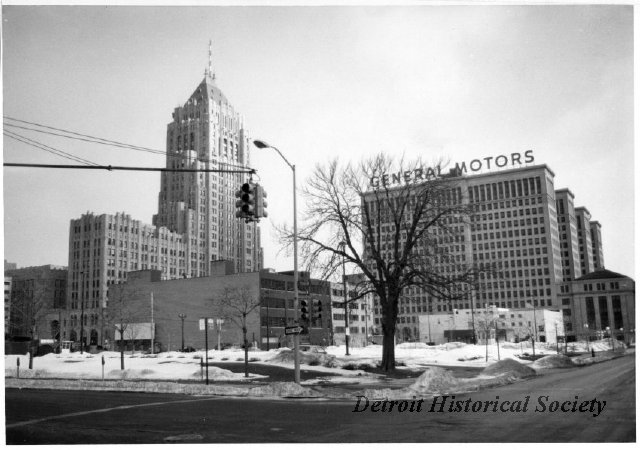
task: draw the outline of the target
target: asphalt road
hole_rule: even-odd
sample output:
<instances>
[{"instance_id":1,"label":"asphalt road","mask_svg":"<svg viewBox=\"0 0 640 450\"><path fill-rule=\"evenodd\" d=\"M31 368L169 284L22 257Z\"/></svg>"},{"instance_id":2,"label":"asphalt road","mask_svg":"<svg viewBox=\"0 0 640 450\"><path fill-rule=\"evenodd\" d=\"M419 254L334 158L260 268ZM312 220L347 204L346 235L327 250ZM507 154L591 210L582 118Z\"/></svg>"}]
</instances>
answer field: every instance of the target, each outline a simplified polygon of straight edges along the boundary
<instances>
[{"instance_id":1,"label":"asphalt road","mask_svg":"<svg viewBox=\"0 0 640 450\"><path fill-rule=\"evenodd\" d=\"M457 396L454 401L460 401L461 412L448 412L450 397L440 413L438 403L432 412L433 399L425 398L418 413L417 402L402 412L397 411L399 404L390 412L371 412L372 400L366 412L354 412L357 398L349 401L313 400L271 400L132 393L25 390L6 389L7 444L54 444L190 442L194 443L287 442L635 442L635 357L631 356L577 369L555 370L532 379L499 388ZM463 410L494 400L486 412ZM527 412L500 412L498 408L523 408L528 396ZM557 405L566 409L549 412Z\"/></svg>"}]
</instances>

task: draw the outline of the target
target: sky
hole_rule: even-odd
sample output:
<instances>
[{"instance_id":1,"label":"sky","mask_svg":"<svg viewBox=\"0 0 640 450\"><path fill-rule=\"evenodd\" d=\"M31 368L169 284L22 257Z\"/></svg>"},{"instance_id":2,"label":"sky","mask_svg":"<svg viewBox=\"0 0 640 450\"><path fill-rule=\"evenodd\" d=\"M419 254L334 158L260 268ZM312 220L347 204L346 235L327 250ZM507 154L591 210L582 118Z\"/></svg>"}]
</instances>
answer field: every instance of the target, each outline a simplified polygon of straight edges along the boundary
<instances>
[{"instance_id":1,"label":"sky","mask_svg":"<svg viewBox=\"0 0 640 450\"><path fill-rule=\"evenodd\" d=\"M275 145L296 168L298 193L315 166L335 158L354 162L379 152L436 160L469 161L475 158L533 150L536 164L547 164L555 174L555 189L568 188L575 194L575 206L585 206L602 226L605 268L631 276L635 273L633 119L633 15L632 6L570 6L426 5L145 7L123 6L6 6L2 6L3 116L164 151L167 128L173 109L185 102L203 79L212 40L213 66L219 87L244 118L251 137ZM148 224L157 210L160 173L3 168L4 258L20 267L45 264L68 265L69 221L89 211L96 214L124 212ZM275 225L292 223L292 171L274 150L252 150L251 164L268 194L268 218L261 221L265 267L291 271L292 256L284 252L273 231ZM163 155L98 145L10 128L15 132L100 164L164 167ZM4 162L68 164L72 162L4 136ZM299 216L303 216L304 202L298 195Z\"/></svg>"}]
</instances>

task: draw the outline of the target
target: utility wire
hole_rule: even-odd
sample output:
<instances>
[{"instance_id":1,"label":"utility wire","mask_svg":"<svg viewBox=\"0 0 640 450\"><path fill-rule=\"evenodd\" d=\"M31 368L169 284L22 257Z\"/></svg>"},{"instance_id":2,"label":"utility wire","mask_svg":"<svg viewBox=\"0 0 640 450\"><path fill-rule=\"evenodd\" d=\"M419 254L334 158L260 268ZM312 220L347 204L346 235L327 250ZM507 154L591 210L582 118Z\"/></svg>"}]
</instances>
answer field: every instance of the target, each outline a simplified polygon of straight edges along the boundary
<instances>
[{"instance_id":1,"label":"utility wire","mask_svg":"<svg viewBox=\"0 0 640 450\"><path fill-rule=\"evenodd\" d=\"M171 158L184 159L182 155L175 154L156 149L128 144L120 142L102 138L84 134L36 123L14 118L7 116L3 116L3 118L9 120L34 126L52 130L59 131L66 134L53 133L35 128L21 126L4 122L3 125L46 134L93 143L117 147L146 152L166 156ZM219 163L230 167L243 168L243 166L224 162Z\"/></svg>"},{"instance_id":2,"label":"utility wire","mask_svg":"<svg viewBox=\"0 0 640 450\"><path fill-rule=\"evenodd\" d=\"M101 165L68 165L46 164L16 163L4 163L3 166L8 167L19 167L42 168L65 169L98 169L111 171L115 170L134 171L148 171L171 172L203 172L226 173L238 173L255 174L255 169L235 170L209 169L183 169L161 168L141 167L123 166Z\"/></svg>"},{"instance_id":3,"label":"utility wire","mask_svg":"<svg viewBox=\"0 0 640 450\"><path fill-rule=\"evenodd\" d=\"M160 150L139 146L132 145L120 142L97 137L62 129L36 123L13 118L6 116L2 118L43 128L62 132L66 134L60 134L32 128L20 126L4 122L4 125L38 132L57 136L81 140L83 141L99 143L138 150L152 152L150 153L165 154L165 152ZM72 136L68 136L67 134L79 136L87 139L73 138Z\"/></svg>"},{"instance_id":4,"label":"utility wire","mask_svg":"<svg viewBox=\"0 0 640 450\"><path fill-rule=\"evenodd\" d=\"M8 137L34 147L62 157L71 160L89 165L97 165L97 163L78 157L74 155L52 147L13 132L6 130L2 133Z\"/></svg>"}]
</instances>

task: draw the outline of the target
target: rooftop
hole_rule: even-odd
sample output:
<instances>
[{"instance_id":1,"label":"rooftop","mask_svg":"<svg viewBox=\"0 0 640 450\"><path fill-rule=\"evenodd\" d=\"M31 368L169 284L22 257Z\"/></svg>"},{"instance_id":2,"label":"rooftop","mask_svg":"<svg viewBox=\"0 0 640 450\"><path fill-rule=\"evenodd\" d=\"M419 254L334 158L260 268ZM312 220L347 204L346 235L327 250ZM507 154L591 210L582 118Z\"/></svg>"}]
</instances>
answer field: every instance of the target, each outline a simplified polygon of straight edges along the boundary
<instances>
[{"instance_id":1,"label":"rooftop","mask_svg":"<svg viewBox=\"0 0 640 450\"><path fill-rule=\"evenodd\" d=\"M605 269L601 269L587 274L581 277L576 279L576 281L597 280L603 279L624 278L628 278L627 276Z\"/></svg>"}]
</instances>

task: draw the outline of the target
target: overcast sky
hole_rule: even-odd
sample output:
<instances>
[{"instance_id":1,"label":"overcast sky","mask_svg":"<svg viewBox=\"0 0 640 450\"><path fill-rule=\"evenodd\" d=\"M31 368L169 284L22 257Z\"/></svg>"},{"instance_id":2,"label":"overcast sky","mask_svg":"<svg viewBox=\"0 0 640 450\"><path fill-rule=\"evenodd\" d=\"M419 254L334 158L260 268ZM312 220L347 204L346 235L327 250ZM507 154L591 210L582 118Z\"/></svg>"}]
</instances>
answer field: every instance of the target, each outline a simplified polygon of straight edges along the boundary
<instances>
[{"instance_id":1,"label":"overcast sky","mask_svg":"<svg viewBox=\"0 0 640 450\"><path fill-rule=\"evenodd\" d=\"M3 6L3 107L5 116L164 151L166 130L173 108L185 102L201 81L208 63L208 43L213 40L213 64L219 86L244 118L252 137L274 144L297 167L299 188L315 165L336 157L355 160L378 151L460 161L533 149L536 164L546 164L555 172L555 189L567 187L574 193L576 206L585 206L602 226L606 268L632 276L634 272L633 45L633 12L631 6L433 6L215 7ZM69 221L90 210L96 214L124 212L148 224L157 210L160 173L74 171L4 168L4 258L21 266L49 264L67 265ZM261 221L266 267L291 270L293 260L280 252L271 225L292 221L291 171L273 150L254 150L251 161L269 195L269 220ZM91 144L13 129L41 142L101 164L163 167L164 156ZM69 161L4 137L4 162L65 163Z\"/></svg>"}]
</instances>

